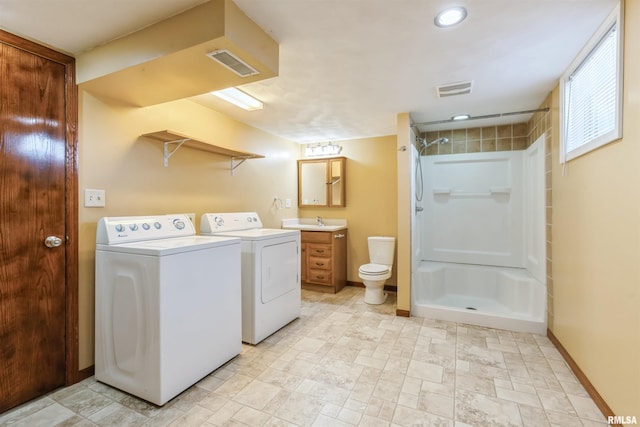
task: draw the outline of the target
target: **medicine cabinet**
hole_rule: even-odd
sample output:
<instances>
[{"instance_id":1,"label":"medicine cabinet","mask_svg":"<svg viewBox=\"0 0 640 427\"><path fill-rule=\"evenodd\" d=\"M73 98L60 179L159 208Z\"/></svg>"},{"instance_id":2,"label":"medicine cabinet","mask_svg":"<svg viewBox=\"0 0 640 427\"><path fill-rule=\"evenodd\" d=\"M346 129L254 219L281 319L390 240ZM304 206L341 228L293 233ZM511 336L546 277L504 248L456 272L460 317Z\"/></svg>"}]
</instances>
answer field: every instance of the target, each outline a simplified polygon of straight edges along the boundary
<instances>
[{"instance_id":1,"label":"medicine cabinet","mask_svg":"<svg viewBox=\"0 0 640 427\"><path fill-rule=\"evenodd\" d=\"M345 173L346 157L333 157L335 158L312 159L298 160L298 207L345 207Z\"/></svg>"}]
</instances>

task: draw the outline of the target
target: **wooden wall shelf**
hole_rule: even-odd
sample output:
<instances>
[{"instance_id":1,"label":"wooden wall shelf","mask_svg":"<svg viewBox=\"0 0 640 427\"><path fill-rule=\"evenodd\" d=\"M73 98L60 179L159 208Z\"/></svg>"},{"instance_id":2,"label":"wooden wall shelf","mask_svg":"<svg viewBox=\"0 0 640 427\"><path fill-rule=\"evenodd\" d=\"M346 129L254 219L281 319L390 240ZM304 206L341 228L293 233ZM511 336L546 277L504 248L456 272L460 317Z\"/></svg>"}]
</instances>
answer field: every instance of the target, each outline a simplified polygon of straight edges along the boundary
<instances>
[{"instance_id":1,"label":"wooden wall shelf","mask_svg":"<svg viewBox=\"0 0 640 427\"><path fill-rule=\"evenodd\" d=\"M207 143L171 130L163 130L141 135L143 137L157 141L162 142L164 147L164 166L167 167L169 159L180 147L185 147L216 154L226 156L231 158L231 171L233 175L236 168L246 160L257 158L264 158L264 156L257 154L235 150ZM170 147L173 146L172 150Z\"/></svg>"}]
</instances>

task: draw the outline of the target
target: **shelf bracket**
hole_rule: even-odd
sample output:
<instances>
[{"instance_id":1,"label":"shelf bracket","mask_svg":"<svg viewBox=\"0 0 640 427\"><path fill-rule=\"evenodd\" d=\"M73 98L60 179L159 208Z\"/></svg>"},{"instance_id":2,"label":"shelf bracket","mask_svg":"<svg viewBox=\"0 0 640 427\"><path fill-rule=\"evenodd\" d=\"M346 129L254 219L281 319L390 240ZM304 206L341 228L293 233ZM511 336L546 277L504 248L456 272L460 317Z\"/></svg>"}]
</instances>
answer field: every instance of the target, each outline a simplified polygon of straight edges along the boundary
<instances>
[{"instance_id":1,"label":"shelf bracket","mask_svg":"<svg viewBox=\"0 0 640 427\"><path fill-rule=\"evenodd\" d=\"M254 158L254 156L234 156L236 157L231 157L231 175L234 176L235 174L235 169L243 163L248 159Z\"/></svg>"},{"instance_id":2,"label":"shelf bracket","mask_svg":"<svg viewBox=\"0 0 640 427\"><path fill-rule=\"evenodd\" d=\"M170 141L168 141L164 142L164 166L168 168L169 159L184 143L190 140L190 138L184 138L186 139L181 139ZM176 144L175 147L174 146L172 150L169 149L170 144Z\"/></svg>"}]
</instances>

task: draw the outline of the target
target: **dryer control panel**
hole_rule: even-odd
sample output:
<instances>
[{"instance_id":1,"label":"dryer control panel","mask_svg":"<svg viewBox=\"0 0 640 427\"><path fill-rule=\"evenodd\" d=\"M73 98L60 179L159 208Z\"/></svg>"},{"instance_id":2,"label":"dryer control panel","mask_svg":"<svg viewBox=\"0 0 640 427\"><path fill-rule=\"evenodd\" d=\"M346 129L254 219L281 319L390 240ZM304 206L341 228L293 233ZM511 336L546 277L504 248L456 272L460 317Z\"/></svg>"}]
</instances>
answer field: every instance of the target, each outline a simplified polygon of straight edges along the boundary
<instances>
[{"instance_id":1,"label":"dryer control panel","mask_svg":"<svg viewBox=\"0 0 640 427\"><path fill-rule=\"evenodd\" d=\"M96 239L96 244L114 244L127 243L146 240L152 240L176 237L190 236L195 235L195 228L187 214L173 214L171 215L145 216L113 217L105 217L100 219L97 226Z\"/></svg>"},{"instance_id":2,"label":"dryer control panel","mask_svg":"<svg viewBox=\"0 0 640 427\"><path fill-rule=\"evenodd\" d=\"M237 212L233 213L207 213L203 214L200 224L200 229L201 233L206 234L263 228L262 222L256 212Z\"/></svg>"}]
</instances>

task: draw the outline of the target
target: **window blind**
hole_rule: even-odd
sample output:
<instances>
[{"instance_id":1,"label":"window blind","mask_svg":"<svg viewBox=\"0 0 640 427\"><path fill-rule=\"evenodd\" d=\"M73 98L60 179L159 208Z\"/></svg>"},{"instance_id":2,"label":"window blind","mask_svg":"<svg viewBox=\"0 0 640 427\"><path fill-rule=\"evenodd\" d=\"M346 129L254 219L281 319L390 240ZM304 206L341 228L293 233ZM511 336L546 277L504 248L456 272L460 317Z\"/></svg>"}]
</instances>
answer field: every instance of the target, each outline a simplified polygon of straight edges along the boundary
<instances>
[{"instance_id":1,"label":"window blind","mask_svg":"<svg viewBox=\"0 0 640 427\"><path fill-rule=\"evenodd\" d=\"M616 22L605 34L599 42L570 76L566 83L565 109L566 113L565 144L565 153L569 153L615 130L617 121L616 115L618 102L617 97L617 81L618 77L617 66L618 39Z\"/></svg>"}]
</instances>

